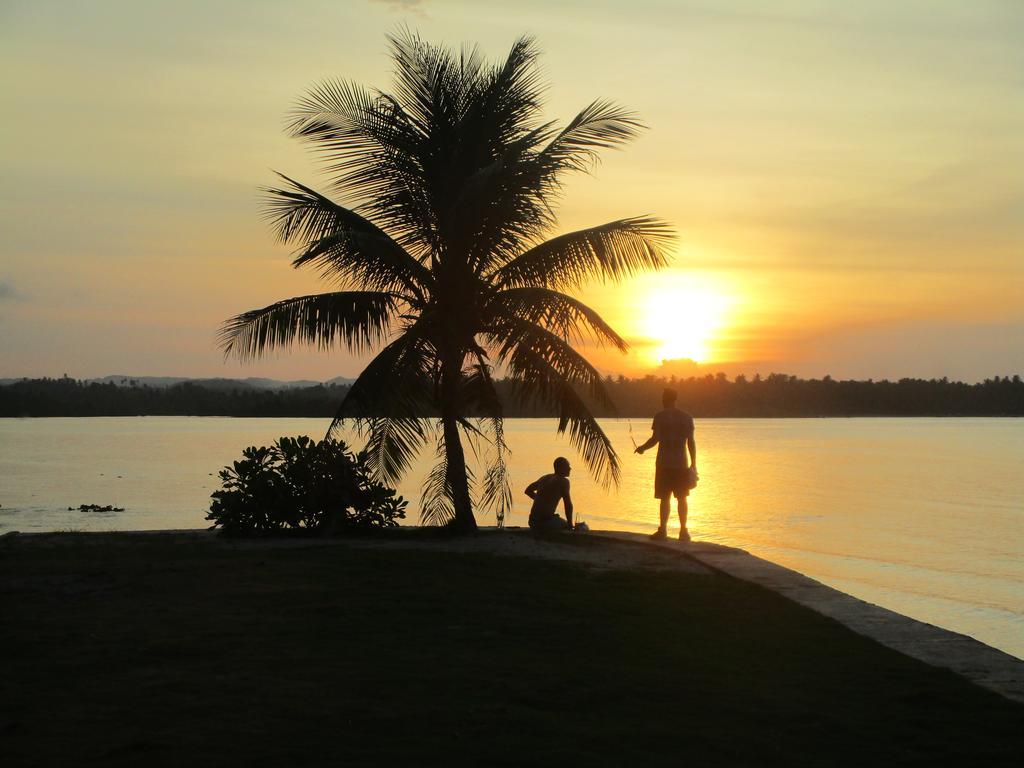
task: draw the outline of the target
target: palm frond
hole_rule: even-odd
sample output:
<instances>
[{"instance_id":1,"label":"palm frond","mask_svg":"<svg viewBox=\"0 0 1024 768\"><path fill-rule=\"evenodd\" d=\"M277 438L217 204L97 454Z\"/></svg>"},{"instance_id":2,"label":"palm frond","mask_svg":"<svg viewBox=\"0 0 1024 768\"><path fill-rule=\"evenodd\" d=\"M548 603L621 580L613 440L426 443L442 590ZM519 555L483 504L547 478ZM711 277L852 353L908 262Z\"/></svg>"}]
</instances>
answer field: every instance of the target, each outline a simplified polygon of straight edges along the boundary
<instances>
[{"instance_id":1,"label":"palm frond","mask_svg":"<svg viewBox=\"0 0 1024 768\"><path fill-rule=\"evenodd\" d=\"M421 486L420 499L420 514L421 522L428 525L445 525L455 518L454 487L448 466L444 442L439 435L436 446L434 465L425 477ZM471 486L476 483L475 473L468 463L466 467L467 481Z\"/></svg>"},{"instance_id":2,"label":"palm frond","mask_svg":"<svg viewBox=\"0 0 1024 768\"><path fill-rule=\"evenodd\" d=\"M291 120L286 129L290 135L310 142L327 163L326 171L339 177L335 187L340 190L348 189L364 200L372 200L372 189L361 189L357 182L359 175L386 163L397 176L391 179L392 184L414 179L417 173L416 149L427 137L420 126L416 126L393 97L382 93L372 93L354 83L334 79L324 81L307 92L292 111ZM352 173L351 183L345 182Z\"/></svg>"},{"instance_id":3,"label":"palm frond","mask_svg":"<svg viewBox=\"0 0 1024 768\"><path fill-rule=\"evenodd\" d=\"M615 407L605 388L601 375L588 361L559 336L544 328L519 318L504 318L502 325L490 329L486 335L489 342L495 347L497 358L504 363L514 378L533 375L538 376L537 383L543 385L543 389L534 391L543 393L546 400L552 403L563 385L570 387L578 386L584 389L593 400L602 406L614 411ZM544 368L536 368L535 360L543 361ZM549 370L557 377L552 380Z\"/></svg>"},{"instance_id":4,"label":"palm frond","mask_svg":"<svg viewBox=\"0 0 1024 768\"><path fill-rule=\"evenodd\" d=\"M559 416L558 433L563 434L568 426L570 442L583 458L595 479L605 487L619 487L621 472L618 456L610 440L580 398L571 388L567 388L561 395L562 408Z\"/></svg>"},{"instance_id":5,"label":"palm frond","mask_svg":"<svg viewBox=\"0 0 1024 768\"><path fill-rule=\"evenodd\" d=\"M384 231L358 213L338 205L320 193L279 173L289 185L288 189L266 188L266 214L281 241L288 243L298 241L302 246L292 262L295 268L309 265L319 268L322 276L340 282L377 290L402 290L420 298L432 279L428 270Z\"/></svg>"},{"instance_id":6,"label":"palm frond","mask_svg":"<svg viewBox=\"0 0 1024 768\"><path fill-rule=\"evenodd\" d=\"M366 367L350 388L327 432L332 437L349 419L354 420L358 431L367 434L368 465L377 477L391 484L397 483L409 468L415 455L426 442L432 430L428 418L433 404L430 396L432 383L433 353L415 325L379 353Z\"/></svg>"},{"instance_id":7,"label":"palm frond","mask_svg":"<svg viewBox=\"0 0 1024 768\"><path fill-rule=\"evenodd\" d=\"M590 171L599 160L599 150L617 148L635 137L645 127L633 112L605 100L596 100L581 111L561 131L555 131L552 124L539 126L529 138L528 149L519 155L501 180L501 194L495 201L494 208L501 213L499 226L480 229L483 234L495 229L477 249L476 259L482 269L486 270L515 258L522 241L539 241L541 233L555 224L554 208L561 194L566 173Z\"/></svg>"},{"instance_id":8,"label":"palm frond","mask_svg":"<svg viewBox=\"0 0 1024 768\"><path fill-rule=\"evenodd\" d=\"M320 151L332 150L344 156L352 156L373 151L381 147L380 139L365 129L366 123L380 107L378 97L356 83L338 79L328 79L310 89L297 103L291 112L286 130L291 136L311 141Z\"/></svg>"},{"instance_id":9,"label":"palm frond","mask_svg":"<svg viewBox=\"0 0 1024 768\"><path fill-rule=\"evenodd\" d=\"M674 237L670 227L659 219L648 217L635 217L618 220L594 227L561 235L532 247L491 273L488 278L499 287L540 286L554 288L578 287L593 278L616 281L645 270L656 270L668 266L669 261L665 250Z\"/></svg>"},{"instance_id":10,"label":"palm frond","mask_svg":"<svg viewBox=\"0 0 1024 768\"><path fill-rule=\"evenodd\" d=\"M486 465L479 487L478 505L488 511L494 511L498 527L503 527L505 516L512 508L512 499L508 468L506 460L510 452L504 438L502 411L502 405L491 374L491 369L481 349L475 353L476 362L465 372L461 388L462 396L467 408L480 415L477 421L478 426L473 428L471 444L477 459ZM481 450L477 436L486 442L486 447Z\"/></svg>"},{"instance_id":11,"label":"palm frond","mask_svg":"<svg viewBox=\"0 0 1024 768\"><path fill-rule=\"evenodd\" d=\"M558 434L564 434L568 428L571 443L581 456L593 476L604 486L619 485L620 467L616 451L585 403L565 376L542 355L528 348L517 349L515 355L509 359L509 371L524 399L534 399L555 406L559 415Z\"/></svg>"},{"instance_id":12,"label":"palm frond","mask_svg":"<svg viewBox=\"0 0 1024 768\"><path fill-rule=\"evenodd\" d=\"M636 137L645 126L635 113L606 100L595 100L574 117L551 141L540 153L541 159L553 169L587 171L599 160L597 150L617 148Z\"/></svg>"},{"instance_id":13,"label":"palm frond","mask_svg":"<svg viewBox=\"0 0 1024 768\"><path fill-rule=\"evenodd\" d=\"M561 194L565 175L572 172L585 172L591 170L599 160L599 150L616 148L635 137L644 126L632 112L605 100L597 100L588 105L558 132L551 123L539 126L518 141L519 152L511 153L514 157L498 184L493 185L499 191L491 205L499 215L491 218L498 225L480 229L481 233L490 233L477 248L476 259L484 270L513 259L522 241L538 241L541 234L555 223L554 208Z\"/></svg>"},{"instance_id":14,"label":"palm frond","mask_svg":"<svg viewBox=\"0 0 1024 768\"><path fill-rule=\"evenodd\" d=\"M292 135L310 142L325 164L325 170L333 179L333 189L351 198L362 213L385 226L399 244L420 260L437 244L433 234L435 217L423 180L423 163L434 147L431 128L410 115L396 96L380 93L372 94L346 81L329 80L310 90L294 109L288 129Z\"/></svg>"},{"instance_id":15,"label":"palm frond","mask_svg":"<svg viewBox=\"0 0 1024 768\"><path fill-rule=\"evenodd\" d=\"M508 288L495 294L488 303L488 311L497 316L513 316L539 325L571 343L583 343L594 341L600 344L608 343L620 351L627 352L628 345L598 313L578 300L563 293L540 287Z\"/></svg>"},{"instance_id":16,"label":"palm frond","mask_svg":"<svg viewBox=\"0 0 1024 768\"><path fill-rule=\"evenodd\" d=\"M367 466L375 477L388 484L395 485L402 479L420 450L427 441L431 433L428 420L417 417L373 417L366 419L361 429L368 435L364 449L367 456Z\"/></svg>"},{"instance_id":17,"label":"palm frond","mask_svg":"<svg viewBox=\"0 0 1024 768\"><path fill-rule=\"evenodd\" d=\"M426 42L406 26L387 36L390 49L390 56L394 64L394 97L414 123L426 133L454 122L467 81L460 78L461 67L457 57L450 50Z\"/></svg>"},{"instance_id":18,"label":"palm frond","mask_svg":"<svg viewBox=\"0 0 1024 768\"><path fill-rule=\"evenodd\" d=\"M439 441L436 452L436 460L434 465L426 476L421 487L420 498L420 518L422 523L428 525L444 525L454 518L455 513L452 488L448 471L446 455L443 443Z\"/></svg>"},{"instance_id":19,"label":"palm frond","mask_svg":"<svg viewBox=\"0 0 1024 768\"><path fill-rule=\"evenodd\" d=\"M421 196L415 201L420 215L429 213L432 243L436 255L468 252L481 232L493 203L488 180L506 159L506 146L522 135L540 110L535 63L536 47L527 37L517 40L502 67L486 68L474 52L457 59L450 51L423 42L419 37L405 30L390 38L395 69L394 110L431 140L419 145L414 182ZM391 202L406 210L413 201L396 199Z\"/></svg>"},{"instance_id":20,"label":"palm frond","mask_svg":"<svg viewBox=\"0 0 1024 768\"><path fill-rule=\"evenodd\" d=\"M460 394L467 411L483 417L496 418L502 418L502 406L494 383L490 366L481 353L477 351L476 356L477 361L466 370L463 375Z\"/></svg>"},{"instance_id":21,"label":"palm frond","mask_svg":"<svg viewBox=\"0 0 1024 768\"><path fill-rule=\"evenodd\" d=\"M429 413L432 404L431 391L433 367L433 351L420 333L417 326L412 326L380 351L351 385L328 432L329 437L342 420L354 418L421 416Z\"/></svg>"},{"instance_id":22,"label":"palm frond","mask_svg":"<svg viewBox=\"0 0 1024 768\"><path fill-rule=\"evenodd\" d=\"M537 63L540 51L535 39L529 36L521 36L514 43L504 61L480 78L481 85L477 96L469 106L465 121L468 128L482 132L489 142L488 150L494 157L535 128L542 105L542 97L545 89Z\"/></svg>"},{"instance_id":23,"label":"palm frond","mask_svg":"<svg viewBox=\"0 0 1024 768\"><path fill-rule=\"evenodd\" d=\"M607 392L599 372L567 343L552 332L520 318L507 318L504 326L486 336L496 349L496 357L504 363L510 377L516 382L517 394L524 400L535 400L555 407L559 415L558 433L563 433L568 429L571 443L581 455L594 476L603 484L619 484L619 464L617 454L576 388L581 388L597 403L614 411L614 404Z\"/></svg>"},{"instance_id":24,"label":"palm frond","mask_svg":"<svg viewBox=\"0 0 1024 768\"><path fill-rule=\"evenodd\" d=\"M506 459L510 452L504 439L503 422L500 417L485 420L492 434L493 455L489 461L481 484L479 502L481 507L495 513L496 523L499 528L503 527L506 516L512 507L512 495L508 467Z\"/></svg>"},{"instance_id":25,"label":"palm frond","mask_svg":"<svg viewBox=\"0 0 1024 768\"><path fill-rule=\"evenodd\" d=\"M295 343L312 345L320 349L327 349L340 342L352 351L361 352L377 344L385 338L398 305L396 298L390 293L366 291L345 291L297 297L278 302L267 307L243 313L225 322L219 332L219 343L226 356L236 356L244 360L254 359L268 352L290 346Z\"/></svg>"},{"instance_id":26,"label":"palm frond","mask_svg":"<svg viewBox=\"0 0 1024 768\"><path fill-rule=\"evenodd\" d=\"M522 243L538 241L556 222L554 211L547 198L542 185L536 183L534 147L550 133L551 123L533 129L493 151L488 162L474 167L464 178L454 205L460 249L467 253L474 272L480 274L491 268L493 264L506 262L521 250Z\"/></svg>"}]
</instances>

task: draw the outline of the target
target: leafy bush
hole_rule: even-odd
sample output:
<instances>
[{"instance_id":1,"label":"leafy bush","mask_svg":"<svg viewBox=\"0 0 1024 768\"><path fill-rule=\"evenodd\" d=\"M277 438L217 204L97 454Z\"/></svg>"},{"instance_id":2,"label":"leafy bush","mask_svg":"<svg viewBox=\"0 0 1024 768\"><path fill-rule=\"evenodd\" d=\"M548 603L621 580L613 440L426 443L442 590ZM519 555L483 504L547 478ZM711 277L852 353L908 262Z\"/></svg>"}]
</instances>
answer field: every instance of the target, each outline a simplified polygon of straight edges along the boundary
<instances>
[{"instance_id":1,"label":"leafy bush","mask_svg":"<svg viewBox=\"0 0 1024 768\"><path fill-rule=\"evenodd\" d=\"M329 533L341 533L347 530L398 526L399 520L404 518L407 502L393 490L370 478L364 453L353 454L343 442L330 439L317 442L306 436L296 438L280 437L271 447L249 447L244 450L242 459L223 469L219 474L223 488L211 494L213 499L207 519L227 533L247 533L295 529L318 530Z\"/></svg>"}]
</instances>

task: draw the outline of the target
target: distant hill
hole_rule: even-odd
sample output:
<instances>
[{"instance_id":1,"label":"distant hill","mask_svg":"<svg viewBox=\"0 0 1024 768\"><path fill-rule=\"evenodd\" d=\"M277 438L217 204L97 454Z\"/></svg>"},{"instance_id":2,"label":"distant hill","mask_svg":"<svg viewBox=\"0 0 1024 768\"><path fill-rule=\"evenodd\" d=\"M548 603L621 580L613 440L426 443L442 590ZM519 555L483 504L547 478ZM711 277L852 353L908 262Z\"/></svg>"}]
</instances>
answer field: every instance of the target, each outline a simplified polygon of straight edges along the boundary
<instances>
[{"instance_id":1,"label":"distant hill","mask_svg":"<svg viewBox=\"0 0 1024 768\"><path fill-rule=\"evenodd\" d=\"M83 379L83 383L114 384L120 386L163 388L185 383L194 384L208 389L228 391L242 389L268 391L299 389L323 385L349 385L355 380L342 377L336 377L324 382L309 380L295 380L285 381L267 378L251 377L242 379L220 378L206 378L135 376L113 374L97 378ZM26 380L17 378L0 379L0 387Z\"/></svg>"}]
</instances>

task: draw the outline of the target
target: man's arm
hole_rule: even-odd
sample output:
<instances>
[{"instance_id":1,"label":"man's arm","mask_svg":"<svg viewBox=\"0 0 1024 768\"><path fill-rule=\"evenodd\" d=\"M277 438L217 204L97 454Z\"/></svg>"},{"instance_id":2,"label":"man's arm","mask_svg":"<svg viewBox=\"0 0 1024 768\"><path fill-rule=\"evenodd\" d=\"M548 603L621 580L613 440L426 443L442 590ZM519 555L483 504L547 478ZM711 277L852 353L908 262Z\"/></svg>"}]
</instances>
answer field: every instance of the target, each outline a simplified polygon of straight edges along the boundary
<instances>
[{"instance_id":1,"label":"man's arm","mask_svg":"<svg viewBox=\"0 0 1024 768\"><path fill-rule=\"evenodd\" d=\"M636 447L635 452L639 454L643 454L647 450L656 445L659 441L659 436L654 424L652 424L652 435L650 439L641 445Z\"/></svg>"},{"instance_id":2,"label":"man's arm","mask_svg":"<svg viewBox=\"0 0 1024 768\"><path fill-rule=\"evenodd\" d=\"M690 466L693 470L697 470L697 451L694 437L692 433L687 438L687 446L690 457Z\"/></svg>"},{"instance_id":3,"label":"man's arm","mask_svg":"<svg viewBox=\"0 0 1024 768\"><path fill-rule=\"evenodd\" d=\"M532 483L525 488L525 494L530 498L534 500L539 490L539 480Z\"/></svg>"},{"instance_id":4,"label":"man's arm","mask_svg":"<svg viewBox=\"0 0 1024 768\"><path fill-rule=\"evenodd\" d=\"M573 505L570 494L570 484L568 479L566 477L563 495L563 500L566 517L570 530L573 528Z\"/></svg>"}]
</instances>

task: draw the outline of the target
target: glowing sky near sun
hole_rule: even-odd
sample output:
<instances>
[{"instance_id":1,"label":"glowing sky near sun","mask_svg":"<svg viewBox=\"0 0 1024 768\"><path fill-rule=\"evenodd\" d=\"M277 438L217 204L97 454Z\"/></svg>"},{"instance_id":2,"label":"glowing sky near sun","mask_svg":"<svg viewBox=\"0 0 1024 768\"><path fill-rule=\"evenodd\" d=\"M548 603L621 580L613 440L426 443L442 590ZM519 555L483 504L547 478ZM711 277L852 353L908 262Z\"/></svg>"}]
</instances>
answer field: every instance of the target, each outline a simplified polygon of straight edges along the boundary
<instances>
[{"instance_id":1,"label":"glowing sky near sun","mask_svg":"<svg viewBox=\"0 0 1024 768\"><path fill-rule=\"evenodd\" d=\"M302 352L247 367L223 362L213 343L218 323L230 314L322 288L313 275L295 272L259 217L257 189L272 181L272 168L323 186L311 156L281 131L288 108L302 92L322 78L340 76L386 90L390 79L384 34L405 22L434 42L478 41L491 59L501 56L520 33L533 33L542 44L551 118L565 120L595 97L608 97L634 108L652 129L623 152L608 153L597 173L568 183L559 225L567 230L631 215L654 214L673 222L679 233L673 270L617 286L589 285L581 294L633 344L629 355L587 350L603 372L648 373L666 357L691 357L714 370L868 377L919 375L974 379L1024 370L1024 80L1024 3L1008 0L824 3L811 0L637 0L633 2L338 2L177 2L4 0L0 5L0 171L0 376L124 374L320 378L358 373L364 360Z\"/></svg>"},{"instance_id":2,"label":"glowing sky near sun","mask_svg":"<svg viewBox=\"0 0 1024 768\"><path fill-rule=\"evenodd\" d=\"M723 356L716 346L731 319L729 312L735 300L718 281L700 273L694 274L676 271L666 274L651 274L633 282L635 301L633 316L637 319L634 335L648 341L649 363L656 366L664 360L689 359L699 363L713 362Z\"/></svg>"}]
</instances>

